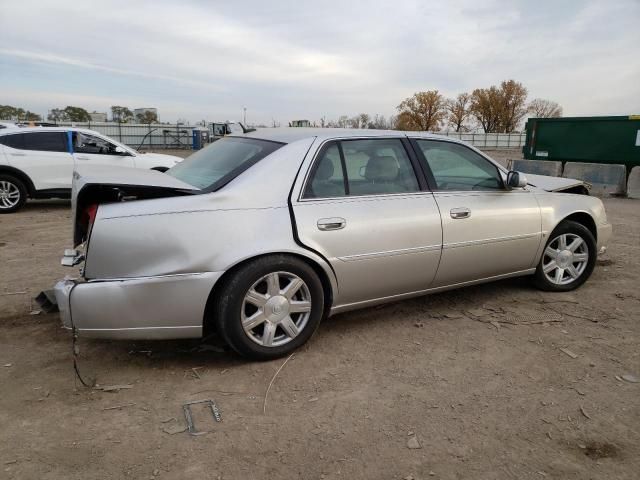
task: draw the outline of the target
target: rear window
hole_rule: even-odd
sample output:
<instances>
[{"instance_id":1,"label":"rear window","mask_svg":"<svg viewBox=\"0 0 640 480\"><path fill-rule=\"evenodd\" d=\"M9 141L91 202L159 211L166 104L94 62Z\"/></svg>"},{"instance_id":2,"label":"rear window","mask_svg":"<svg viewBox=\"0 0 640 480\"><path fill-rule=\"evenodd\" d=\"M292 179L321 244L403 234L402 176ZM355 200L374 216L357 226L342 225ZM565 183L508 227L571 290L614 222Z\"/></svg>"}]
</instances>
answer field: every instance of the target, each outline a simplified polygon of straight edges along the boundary
<instances>
[{"instance_id":1,"label":"rear window","mask_svg":"<svg viewBox=\"0 0 640 480\"><path fill-rule=\"evenodd\" d=\"M65 132L34 132L32 133L24 134L24 149L27 150L41 151L60 152L64 152L68 151Z\"/></svg>"},{"instance_id":2,"label":"rear window","mask_svg":"<svg viewBox=\"0 0 640 480\"><path fill-rule=\"evenodd\" d=\"M24 149L24 134L14 134L12 135L0 136L0 144L13 148L18 149Z\"/></svg>"},{"instance_id":3,"label":"rear window","mask_svg":"<svg viewBox=\"0 0 640 480\"><path fill-rule=\"evenodd\" d=\"M249 138L226 137L215 142L203 149L193 154L179 164L170 169L166 173L200 189L212 191L219 189L248 168L284 145L281 143Z\"/></svg>"},{"instance_id":4,"label":"rear window","mask_svg":"<svg viewBox=\"0 0 640 480\"><path fill-rule=\"evenodd\" d=\"M4 136L0 136L0 143L9 147L16 149L38 151L63 152L68 152L66 132L33 132L31 133L23 133Z\"/></svg>"}]
</instances>

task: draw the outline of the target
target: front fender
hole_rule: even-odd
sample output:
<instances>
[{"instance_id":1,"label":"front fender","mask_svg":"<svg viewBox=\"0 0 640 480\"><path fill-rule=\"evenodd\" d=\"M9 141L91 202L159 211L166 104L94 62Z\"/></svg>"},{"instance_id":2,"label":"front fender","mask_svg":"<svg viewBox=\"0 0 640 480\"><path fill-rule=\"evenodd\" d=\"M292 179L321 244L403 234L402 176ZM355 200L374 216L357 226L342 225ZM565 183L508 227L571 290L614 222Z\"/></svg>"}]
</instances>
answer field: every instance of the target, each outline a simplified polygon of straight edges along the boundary
<instances>
[{"instance_id":1,"label":"front fender","mask_svg":"<svg viewBox=\"0 0 640 480\"><path fill-rule=\"evenodd\" d=\"M586 215L593 220L596 230L595 235L597 243L598 249L605 245L611 234L611 227L607 220L606 213L602 201L596 197L577 194L558 193L548 192L536 192L535 194L539 204L541 213L541 228L544 242L541 242L541 247L538 253L537 260L538 260L549 236L560 223L567 218L573 215Z\"/></svg>"}]
</instances>

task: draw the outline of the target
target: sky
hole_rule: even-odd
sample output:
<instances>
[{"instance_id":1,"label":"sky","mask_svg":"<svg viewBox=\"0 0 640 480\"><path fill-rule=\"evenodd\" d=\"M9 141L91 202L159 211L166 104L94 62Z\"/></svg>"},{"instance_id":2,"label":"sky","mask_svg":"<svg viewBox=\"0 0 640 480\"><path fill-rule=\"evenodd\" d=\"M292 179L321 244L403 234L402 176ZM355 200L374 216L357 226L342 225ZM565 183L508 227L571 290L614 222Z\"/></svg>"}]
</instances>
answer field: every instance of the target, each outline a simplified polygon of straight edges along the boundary
<instances>
[{"instance_id":1,"label":"sky","mask_svg":"<svg viewBox=\"0 0 640 480\"><path fill-rule=\"evenodd\" d=\"M514 79L525 84L531 98L546 98L562 104L565 116L640 114L640 0L487 0L301 1L113 0L0 0L0 104L18 106L42 114L53 108L74 105L93 111L107 111L111 105L158 108L160 121L241 120L245 106L248 123L286 123L293 119L326 120L361 113L391 115L402 100L418 91L436 89L448 96Z\"/></svg>"}]
</instances>

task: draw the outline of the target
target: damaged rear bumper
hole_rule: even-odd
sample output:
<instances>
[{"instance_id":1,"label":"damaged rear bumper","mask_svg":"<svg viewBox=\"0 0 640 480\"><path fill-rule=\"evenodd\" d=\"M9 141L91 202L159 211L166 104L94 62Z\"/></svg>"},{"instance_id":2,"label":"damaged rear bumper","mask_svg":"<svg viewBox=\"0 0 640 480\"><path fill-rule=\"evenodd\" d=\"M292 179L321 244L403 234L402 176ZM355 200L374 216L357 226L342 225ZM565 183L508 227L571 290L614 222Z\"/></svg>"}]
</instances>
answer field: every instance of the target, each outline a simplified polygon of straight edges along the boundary
<instances>
[{"instance_id":1,"label":"damaged rear bumper","mask_svg":"<svg viewBox=\"0 0 640 480\"><path fill-rule=\"evenodd\" d=\"M74 327L79 336L98 338L147 340L160 339L195 338L202 336L204 312L209 295L217 280L221 277L223 272L195 273L111 280L94 280L88 281L66 278L55 285L54 290L63 326L69 329Z\"/></svg>"}]
</instances>

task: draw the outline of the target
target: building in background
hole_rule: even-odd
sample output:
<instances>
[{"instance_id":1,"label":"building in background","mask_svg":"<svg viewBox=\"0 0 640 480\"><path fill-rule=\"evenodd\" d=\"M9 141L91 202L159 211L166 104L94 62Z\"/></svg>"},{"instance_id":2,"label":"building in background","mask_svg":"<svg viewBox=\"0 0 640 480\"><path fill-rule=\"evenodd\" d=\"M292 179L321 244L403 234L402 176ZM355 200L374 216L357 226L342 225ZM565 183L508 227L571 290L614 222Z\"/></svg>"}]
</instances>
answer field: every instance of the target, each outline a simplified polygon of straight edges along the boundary
<instances>
[{"instance_id":1,"label":"building in background","mask_svg":"<svg viewBox=\"0 0 640 480\"><path fill-rule=\"evenodd\" d=\"M103 113L94 111L90 113L89 112L90 119L91 117L91 122L107 122L107 113Z\"/></svg>"}]
</instances>

